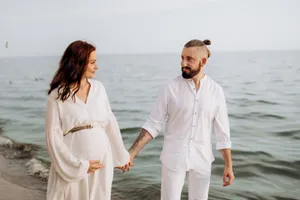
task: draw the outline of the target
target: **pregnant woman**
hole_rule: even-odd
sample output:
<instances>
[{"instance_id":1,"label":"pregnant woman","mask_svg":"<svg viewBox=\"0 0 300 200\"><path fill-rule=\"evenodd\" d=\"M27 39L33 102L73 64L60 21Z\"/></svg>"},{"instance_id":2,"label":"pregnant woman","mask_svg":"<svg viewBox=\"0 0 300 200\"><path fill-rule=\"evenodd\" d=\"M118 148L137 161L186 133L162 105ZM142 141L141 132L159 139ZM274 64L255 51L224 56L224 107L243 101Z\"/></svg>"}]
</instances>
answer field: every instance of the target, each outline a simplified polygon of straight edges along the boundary
<instances>
[{"instance_id":1,"label":"pregnant woman","mask_svg":"<svg viewBox=\"0 0 300 200\"><path fill-rule=\"evenodd\" d=\"M110 200L114 167L122 167L129 163L130 157L123 143L118 123L111 109L105 88L99 81L93 80L95 73L98 68L96 64L96 48L87 42L75 41L68 46L61 59L59 68L55 74L50 86L48 93L48 98L46 114L46 142L47 150L51 159L51 165L48 182L47 193L47 200Z\"/></svg>"}]
</instances>

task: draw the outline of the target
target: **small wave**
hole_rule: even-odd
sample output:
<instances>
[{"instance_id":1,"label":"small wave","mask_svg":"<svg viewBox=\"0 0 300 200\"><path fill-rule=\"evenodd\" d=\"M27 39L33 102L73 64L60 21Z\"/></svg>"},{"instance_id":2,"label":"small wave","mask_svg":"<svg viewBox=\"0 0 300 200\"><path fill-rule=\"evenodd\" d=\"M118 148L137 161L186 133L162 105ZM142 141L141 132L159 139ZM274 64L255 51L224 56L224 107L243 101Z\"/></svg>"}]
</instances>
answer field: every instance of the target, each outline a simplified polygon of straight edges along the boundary
<instances>
[{"instance_id":1,"label":"small wave","mask_svg":"<svg viewBox=\"0 0 300 200\"><path fill-rule=\"evenodd\" d=\"M233 150L232 153L238 155L249 156L251 155L256 156L261 155L271 158L272 158L274 157L270 154L263 151L255 151L253 152L247 151Z\"/></svg>"},{"instance_id":2,"label":"small wave","mask_svg":"<svg viewBox=\"0 0 300 200\"><path fill-rule=\"evenodd\" d=\"M245 160L249 160L253 158L255 158L252 160L256 160L259 159L263 161L273 161L274 159L274 157L270 154L263 151L246 151L236 150L232 150L233 159L236 161L244 162ZM221 159L216 158L215 162L218 164L223 164L223 160Z\"/></svg>"},{"instance_id":3,"label":"small wave","mask_svg":"<svg viewBox=\"0 0 300 200\"><path fill-rule=\"evenodd\" d=\"M34 157L36 152L39 147L35 145L32 144L18 143L8 138L4 137L0 137L0 154L2 154L5 158L10 159L23 159L28 160L25 165L27 169L27 174L32 175L42 179L46 180L48 179L49 171L48 166L47 168L47 163Z\"/></svg>"},{"instance_id":4,"label":"small wave","mask_svg":"<svg viewBox=\"0 0 300 200\"><path fill-rule=\"evenodd\" d=\"M121 129L121 133L136 133L140 131L141 129L141 127L130 127L132 128L127 128Z\"/></svg>"},{"instance_id":5,"label":"small wave","mask_svg":"<svg viewBox=\"0 0 300 200\"><path fill-rule=\"evenodd\" d=\"M229 114L229 116L228 114L229 118L238 119L246 119L247 121L248 117L246 115L242 114L243 115L233 114Z\"/></svg>"},{"instance_id":6,"label":"small wave","mask_svg":"<svg viewBox=\"0 0 300 200\"><path fill-rule=\"evenodd\" d=\"M279 136L286 137L291 137L292 136L297 137L298 134L300 134L300 130L291 130L287 131L283 131L274 133Z\"/></svg>"},{"instance_id":7,"label":"small wave","mask_svg":"<svg viewBox=\"0 0 300 200\"><path fill-rule=\"evenodd\" d=\"M115 109L112 111L119 113L141 113L141 110L129 110L119 109L121 110L117 109Z\"/></svg>"},{"instance_id":8,"label":"small wave","mask_svg":"<svg viewBox=\"0 0 300 200\"><path fill-rule=\"evenodd\" d=\"M266 114L261 116L264 118L270 118L281 119L285 119L285 117L277 115L271 114Z\"/></svg>"},{"instance_id":9,"label":"small wave","mask_svg":"<svg viewBox=\"0 0 300 200\"><path fill-rule=\"evenodd\" d=\"M275 79L270 82L272 83L278 83L285 82L281 79Z\"/></svg>"},{"instance_id":10,"label":"small wave","mask_svg":"<svg viewBox=\"0 0 300 200\"><path fill-rule=\"evenodd\" d=\"M257 95L254 93L246 92L245 94L248 95L253 96Z\"/></svg>"},{"instance_id":11,"label":"small wave","mask_svg":"<svg viewBox=\"0 0 300 200\"><path fill-rule=\"evenodd\" d=\"M237 104L241 106L247 106L260 104L269 105L279 105L279 103L265 100L252 100L245 98L237 98L232 100ZM251 95L252 96L256 94L251 93L247 93L247 95Z\"/></svg>"},{"instance_id":12,"label":"small wave","mask_svg":"<svg viewBox=\"0 0 300 200\"><path fill-rule=\"evenodd\" d=\"M287 166L293 169L298 170L300 167L300 160L291 162L284 161L280 160L278 160L271 162L271 163L278 166Z\"/></svg>"},{"instance_id":13,"label":"small wave","mask_svg":"<svg viewBox=\"0 0 300 200\"><path fill-rule=\"evenodd\" d=\"M16 159L20 160L21 159L28 160L25 165L29 174L29 175L33 175L39 178L48 180L49 169L46 167L47 163L34 157L35 156L35 152L37 151L39 147L33 144L19 143L14 141L9 138L5 137L0 137L0 154L2 154L5 158L10 159Z\"/></svg>"},{"instance_id":14,"label":"small wave","mask_svg":"<svg viewBox=\"0 0 300 200\"><path fill-rule=\"evenodd\" d=\"M13 146L13 141L8 138L2 137L0 137L0 146L6 147L10 147L9 148Z\"/></svg>"},{"instance_id":15,"label":"small wave","mask_svg":"<svg viewBox=\"0 0 300 200\"><path fill-rule=\"evenodd\" d=\"M276 199L274 200L300 200L297 198L298 199L294 198L290 198L279 196L272 196Z\"/></svg>"},{"instance_id":16,"label":"small wave","mask_svg":"<svg viewBox=\"0 0 300 200\"><path fill-rule=\"evenodd\" d=\"M283 116L272 114L265 114L258 112L252 112L248 114L252 115L254 117L268 119L272 118L275 119L285 119L285 117Z\"/></svg>"},{"instance_id":17,"label":"small wave","mask_svg":"<svg viewBox=\"0 0 300 200\"><path fill-rule=\"evenodd\" d=\"M0 136L3 132L3 126L9 122L9 120L3 119L0 118Z\"/></svg>"},{"instance_id":18,"label":"small wave","mask_svg":"<svg viewBox=\"0 0 300 200\"><path fill-rule=\"evenodd\" d=\"M244 192L241 194L237 194L237 196L250 200L267 200L271 200L267 198L269 197L266 198L264 195L253 194L255 193L249 192Z\"/></svg>"},{"instance_id":19,"label":"small wave","mask_svg":"<svg viewBox=\"0 0 300 200\"><path fill-rule=\"evenodd\" d=\"M144 183L140 180L136 179L133 179L133 180L126 182L118 184L117 183L118 187L114 187L114 184L113 186L112 195L112 199L115 200L125 200L129 199L133 200L148 199L148 200L153 199L159 199L160 195L160 184L155 184L149 185ZM136 188L136 183L140 183L138 188L137 186Z\"/></svg>"},{"instance_id":20,"label":"small wave","mask_svg":"<svg viewBox=\"0 0 300 200\"><path fill-rule=\"evenodd\" d=\"M7 100L10 101L8 100L21 101L45 101L46 97L42 97L30 95L28 96L9 96L3 97L3 100Z\"/></svg>"},{"instance_id":21,"label":"small wave","mask_svg":"<svg viewBox=\"0 0 300 200\"><path fill-rule=\"evenodd\" d=\"M247 178L248 177L260 177L270 175L281 176L288 177L292 179L300 179L300 173L298 169L300 168L300 160L288 162L290 161L279 160L264 152L253 152L237 151L233 151L233 161L235 164L234 168L235 170L235 174L239 177ZM217 166L214 170L219 173L222 173L223 167L222 168L223 162L221 158L216 158ZM242 156L246 159L240 160L236 160Z\"/></svg>"},{"instance_id":22,"label":"small wave","mask_svg":"<svg viewBox=\"0 0 300 200\"><path fill-rule=\"evenodd\" d=\"M264 100L258 100L255 102L259 103L264 104L277 105L278 103Z\"/></svg>"},{"instance_id":23,"label":"small wave","mask_svg":"<svg viewBox=\"0 0 300 200\"><path fill-rule=\"evenodd\" d=\"M294 136L293 139L298 140L300 140L300 137Z\"/></svg>"},{"instance_id":24,"label":"small wave","mask_svg":"<svg viewBox=\"0 0 300 200\"><path fill-rule=\"evenodd\" d=\"M43 162L35 158L33 158L27 162L26 165L28 172L31 175L33 175L43 179L46 179L47 181L49 173L49 169L48 169L44 166Z\"/></svg>"},{"instance_id":25,"label":"small wave","mask_svg":"<svg viewBox=\"0 0 300 200\"><path fill-rule=\"evenodd\" d=\"M248 167L246 171L245 168L240 169L239 165L235 164L234 167L234 172L235 176L241 178L245 178L258 177L260 176L260 172L257 170L248 170ZM216 165L213 169L212 175L213 174L223 174L224 170L223 164L218 164L220 165Z\"/></svg>"},{"instance_id":26,"label":"small wave","mask_svg":"<svg viewBox=\"0 0 300 200\"><path fill-rule=\"evenodd\" d=\"M7 122L7 120L1 119L0 120L0 126L2 126L6 124Z\"/></svg>"},{"instance_id":27,"label":"small wave","mask_svg":"<svg viewBox=\"0 0 300 200\"><path fill-rule=\"evenodd\" d=\"M300 178L300 173L294 167L283 165L280 161L280 165L275 165L274 161L271 163L251 163L236 165L235 168L235 173L244 177L245 179L246 175L249 177L253 177L253 175L260 176L269 175L267 174L272 175L288 177L292 179L296 179L296 180ZM246 170L252 173L246 173L245 170Z\"/></svg>"},{"instance_id":28,"label":"small wave","mask_svg":"<svg viewBox=\"0 0 300 200\"><path fill-rule=\"evenodd\" d=\"M37 148L38 147L32 144L20 143L15 142L12 140L8 138L4 137L0 137L0 153L2 153L5 158L10 159L19 159L32 158L34 155Z\"/></svg>"},{"instance_id":29,"label":"small wave","mask_svg":"<svg viewBox=\"0 0 300 200\"><path fill-rule=\"evenodd\" d=\"M250 81L242 83L245 85L254 84L256 82L252 81Z\"/></svg>"}]
</instances>

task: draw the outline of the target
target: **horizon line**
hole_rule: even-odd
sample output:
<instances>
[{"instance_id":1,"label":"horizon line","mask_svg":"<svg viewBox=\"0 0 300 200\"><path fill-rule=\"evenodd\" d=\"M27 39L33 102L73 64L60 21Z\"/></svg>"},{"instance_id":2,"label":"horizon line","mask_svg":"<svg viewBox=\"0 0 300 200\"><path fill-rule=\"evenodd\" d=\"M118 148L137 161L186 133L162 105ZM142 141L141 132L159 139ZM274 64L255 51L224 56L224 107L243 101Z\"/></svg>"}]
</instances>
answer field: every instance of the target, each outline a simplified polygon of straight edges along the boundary
<instances>
[{"instance_id":1,"label":"horizon line","mask_svg":"<svg viewBox=\"0 0 300 200\"><path fill-rule=\"evenodd\" d=\"M262 50L256 49L258 50L220 50L212 51L212 53L244 53L263 52L296 52L300 51L300 49L270 49ZM97 55L102 56L125 56L144 55L165 55L176 54L180 54L180 52L141 52L123 53L118 52L112 53L97 53ZM58 55L54 55L48 54L50 55L20 55L4 56L0 55L0 58L7 58L26 57L59 57L63 55L56 54Z\"/></svg>"}]
</instances>

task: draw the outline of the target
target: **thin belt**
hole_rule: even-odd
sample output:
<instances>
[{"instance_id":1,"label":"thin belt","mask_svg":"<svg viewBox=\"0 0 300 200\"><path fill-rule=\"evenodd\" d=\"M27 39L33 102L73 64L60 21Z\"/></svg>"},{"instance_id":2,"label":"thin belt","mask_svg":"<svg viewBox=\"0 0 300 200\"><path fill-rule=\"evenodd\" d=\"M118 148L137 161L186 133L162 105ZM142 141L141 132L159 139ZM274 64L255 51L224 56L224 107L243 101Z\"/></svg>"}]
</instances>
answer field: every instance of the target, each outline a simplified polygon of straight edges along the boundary
<instances>
[{"instance_id":1,"label":"thin belt","mask_svg":"<svg viewBox=\"0 0 300 200\"><path fill-rule=\"evenodd\" d=\"M89 124L85 125L77 126L64 133L64 137L65 136L72 133L83 130L87 129L91 129L95 127L96 126L102 127L103 128L101 124L95 123L97 124Z\"/></svg>"}]
</instances>

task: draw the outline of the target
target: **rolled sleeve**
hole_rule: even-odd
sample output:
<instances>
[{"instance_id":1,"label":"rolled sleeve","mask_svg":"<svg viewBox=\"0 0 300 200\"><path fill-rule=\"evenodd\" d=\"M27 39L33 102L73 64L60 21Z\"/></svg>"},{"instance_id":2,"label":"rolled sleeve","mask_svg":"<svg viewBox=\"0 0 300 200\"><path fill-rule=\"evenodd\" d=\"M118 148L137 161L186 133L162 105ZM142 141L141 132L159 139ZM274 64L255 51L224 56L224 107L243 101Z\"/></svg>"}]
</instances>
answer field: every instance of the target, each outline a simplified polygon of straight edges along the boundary
<instances>
[{"instance_id":1,"label":"rolled sleeve","mask_svg":"<svg viewBox=\"0 0 300 200\"><path fill-rule=\"evenodd\" d=\"M215 134L216 136L216 149L219 150L229 148L233 147L232 146L230 136L230 127L229 122L228 113L227 109L225 96L223 90L221 90L219 98L219 105L215 116L213 125Z\"/></svg>"},{"instance_id":2,"label":"rolled sleeve","mask_svg":"<svg viewBox=\"0 0 300 200\"><path fill-rule=\"evenodd\" d=\"M161 123L153 119L152 120L150 116L149 118L146 122L142 127L143 129L147 130L148 134L149 132L153 138L157 137L159 135L161 128L164 125L159 124Z\"/></svg>"},{"instance_id":3,"label":"rolled sleeve","mask_svg":"<svg viewBox=\"0 0 300 200\"><path fill-rule=\"evenodd\" d=\"M152 108L151 112L148 118L142 128L148 131L151 135L154 138L158 136L165 122L168 115L167 111L168 107L168 96L167 91L168 93L167 87L168 89L167 85L164 85L164 86L160 88L156 101Z\"/></svg>"}]
</instances>

